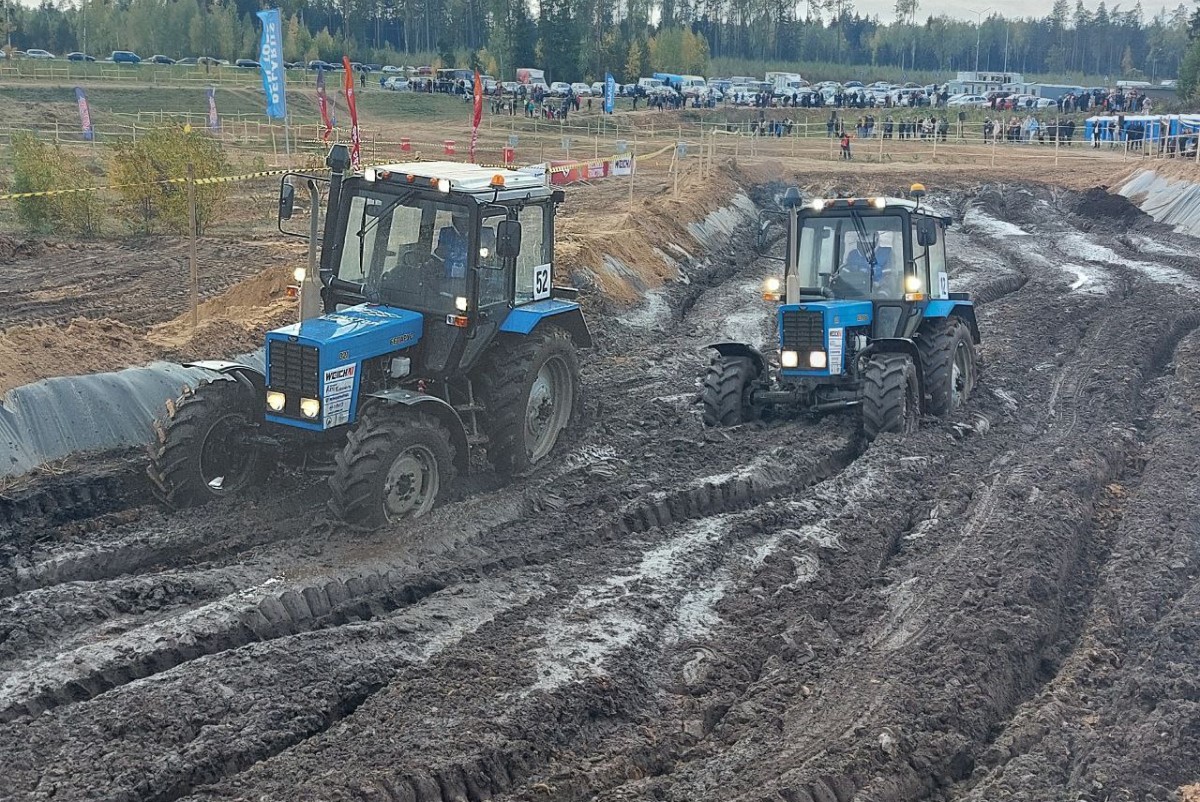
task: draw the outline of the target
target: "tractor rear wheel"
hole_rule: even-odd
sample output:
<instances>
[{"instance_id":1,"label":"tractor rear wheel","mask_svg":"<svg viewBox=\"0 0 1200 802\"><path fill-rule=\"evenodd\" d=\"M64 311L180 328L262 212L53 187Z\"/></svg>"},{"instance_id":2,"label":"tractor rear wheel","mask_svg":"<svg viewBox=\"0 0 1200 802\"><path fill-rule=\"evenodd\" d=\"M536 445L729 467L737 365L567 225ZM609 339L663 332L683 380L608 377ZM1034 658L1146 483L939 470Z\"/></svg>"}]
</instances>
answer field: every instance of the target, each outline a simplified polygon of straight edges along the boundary
<instances>
[{"instance_id":1,"label":"tractor rear wheel","mask_svg":"<svg viewBox=\"0 0 1200 802\"><path fill-rule=\"evenodd\" d=\"M916 367L909 356L902 354L876 354L869 359L863 371L862 418L863 431L869 441L883 433L910 434L918 428L920 409L920 394Z\"/></svg>"},{"instance_id":2,"label":"tractor rear wheel","mask_svg":"<svg viewBox=\"0 0 1200 802\"><path fill-rule=\"evenodd\" d=\"M150 447L150 463L147 472L152 481L155 495L166 505L173 508L198 506L214 499L228 497L264 480L273 464L270 456L262 446L251 441L251 437L263 419L259 399L251 388L238 381L218 380L187 389L177 400L168 403L166 420L156 419L153 423L155 438Z\"/></svg>"},{"instance_id":3,"label":"tractor rear wheel","mask_svg":"<svg viewBox=\"0 0 1200 802\"><path fill-rule=\"evenodd\" d=\"M480 397L485 408L484 427L489 437L488 458L500 474L520 475L551 454L564 432L578 420L581 401L578 356L569 332L556 327L551 328L517 339L503 337L488 353L491 364L485 364L479 376Z\"/></svg>"},{"instance_id":4,"label":"tractor rear wheel","mask_svg":"<svg viewBox=\"0 0 1200 802\"><path fill-rule=\"evenodd\" d=\"M454 449L449 432L435 417L403 407L379 404L366 408L347 436L347 443L335 458L335 470L330 479L331 497L330 506L335 515L349 522L373 526L419 517L427 513L447 495L455 477Z\"/></svg>"},{"instance_id":5,"label":"tractor rear wheel","mask_svg":"<svg viewBox=\"0 0 1200 802\"><path fill-rule=\"evenodd\" d=\"M916 342L921 360L927 399L926 410L929 414L941 417L949 416L965 404L976 382L977 360L969 326L959 317L952 316L941 320L931 320L923 324Z\"/></svg>"},{"instance_id":6,"label":"tractor rear wheel","mask_svg":"<svg viewBox=\"0 0 1200 802\"><path fill-rule=\"evenodd\" d=\"M713 427L733 426L755 419L758 415L750 404L748 395L752 383L758 375L751 358L743 356L728 356L717 354L711 361L700 396L704 426Z\"/></svg>"}]
</instances>

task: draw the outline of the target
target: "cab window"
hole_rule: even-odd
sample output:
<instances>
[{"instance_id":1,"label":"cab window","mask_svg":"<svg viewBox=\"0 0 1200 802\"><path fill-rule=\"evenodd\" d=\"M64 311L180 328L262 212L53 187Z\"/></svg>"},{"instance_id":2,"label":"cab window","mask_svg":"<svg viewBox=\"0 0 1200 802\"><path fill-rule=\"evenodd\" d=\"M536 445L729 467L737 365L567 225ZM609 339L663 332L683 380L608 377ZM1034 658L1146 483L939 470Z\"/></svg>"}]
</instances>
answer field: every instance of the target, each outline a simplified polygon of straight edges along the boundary
<instances>
[{"instance_id":1,"label":"cab window","mask_svg":"<svg viewBox=\"0 0 1200 802\"><path fill-rule=\"evenodd\" d=\"M516 261L516 283L514 303L519 304L550 297L550 260L546 252L545 226L547 221L545 207L541 205L529 205L520 211L519 219L522 229L521 251Z\"/></svg>"}]
</instances>

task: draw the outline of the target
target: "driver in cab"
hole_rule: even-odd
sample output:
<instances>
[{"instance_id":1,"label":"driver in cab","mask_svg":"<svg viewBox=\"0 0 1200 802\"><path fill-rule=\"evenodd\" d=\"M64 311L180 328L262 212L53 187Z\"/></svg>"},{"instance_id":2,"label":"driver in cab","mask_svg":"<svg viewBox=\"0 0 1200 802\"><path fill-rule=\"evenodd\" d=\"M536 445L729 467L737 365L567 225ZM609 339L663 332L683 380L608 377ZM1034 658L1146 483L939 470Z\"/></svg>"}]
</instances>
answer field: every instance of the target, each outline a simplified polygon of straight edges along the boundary
<instances>
[{"instance_id":1,"label":"driver in cab","mask_svg":"<svg viewBox=\"0 0 1200 802\"><path fill-rule=\"evenodd\" d=\"M445 277L449 279L459 279L465 277L468 258L468 248L469 230L467 213L455 211L452 216L451 225L442 227L439 231L435 255L441 259L445 272Z\"/></svg>"},{"instance_id":2,"label":"driver in cab","mask_svg":"<svg viewBox=\"0 0 1200 802\"><path fill-rule=\"evenodd\" d=\"M839 282L843 288L858 297L889 297L895 295L892 286L898 273L895 269L892 258L894 250L891 246L891 232L876 232L868 234L870 246L866 251L856 245L848 250L838 271Z\"/></svg>"}]
</instances>

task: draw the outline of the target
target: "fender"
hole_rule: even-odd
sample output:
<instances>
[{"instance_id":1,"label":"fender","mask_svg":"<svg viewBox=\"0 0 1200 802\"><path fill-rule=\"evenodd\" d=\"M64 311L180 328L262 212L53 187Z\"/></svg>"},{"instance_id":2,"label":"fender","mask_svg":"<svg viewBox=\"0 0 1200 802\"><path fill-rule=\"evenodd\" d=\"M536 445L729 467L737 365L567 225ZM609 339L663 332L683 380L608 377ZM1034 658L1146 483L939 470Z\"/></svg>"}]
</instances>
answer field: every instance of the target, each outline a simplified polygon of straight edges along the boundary
<instances>
[{"instance_id":1,"label":"fender","mask_svg":"<svg viewBox=\"0 0 1200 802\"><path fill-rule=\"evenodd\" d=\"M529 335L543 322L550 322L561 327L571 335L576 346L580 348L590 348L594 343L578 303L555 298L551 298L523 305L511 310L499 327L499 331L514 334Z\"/></svg>"},{"instance_id":2,"label":"fender","mask_svg":"<svg viewBox=\"0 0 1200 802\"><path fill-rule=\"evenodd\" d=\"M466 474L469 468L470 456L466 430L459 414L449 403L438 397L401 388L393 388L370 393L368 397L376 398L392 404L397 404L409 407L419 407L421 411L432 414L449 430L455 453L455 465L461 474Z\"/></svg>"},{"instance_id":3,"label":"fender","mask_svg":"<svg viewBox=\"0 0 1200 802\"><path fill-rule=\"evenodd\" d=\"M260 396L265 396L265 374L256 367L242 363L219 360L202 360L183 363L184 367L193 367L211 371L222 375L239 382L251 389Z\"/></svg>"},{"instance_id":4,"label":"fender","mask_svg":"<svg viewBox=\"0 0 1200 802\"><path fill-rule=\"evenodd\" d=\"M961 318L969 326L974 344L979 345L981 340L977 322L974 304L962 298L955 298L953 293L951 299L936 299L929 302L924 311L923 316L928 319L937 319L953 316Z\"/></svg>"},{"instance_id":5,"label":"fender","mask_svg":"<svg viewBox=\"0 0 1200 802\"><path fill-rule=\"evenodd\" d=\"M757 373L761 378L767 371L767 363L765 358L759 350L749 344L734 342L719 342L710 344L705 347L713 349L723 356L730 357L746 357L750 358L755 367Z\"/></svg>"}]
</instances>

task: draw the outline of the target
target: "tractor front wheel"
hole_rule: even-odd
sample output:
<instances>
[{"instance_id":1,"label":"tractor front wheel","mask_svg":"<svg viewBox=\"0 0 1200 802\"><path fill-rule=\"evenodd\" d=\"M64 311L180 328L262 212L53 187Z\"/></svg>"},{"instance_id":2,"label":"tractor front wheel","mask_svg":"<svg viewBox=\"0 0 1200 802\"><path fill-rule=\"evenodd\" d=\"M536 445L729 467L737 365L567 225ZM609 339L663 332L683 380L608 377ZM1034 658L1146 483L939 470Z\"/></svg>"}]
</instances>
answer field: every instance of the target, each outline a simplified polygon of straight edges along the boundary
<instances>
[{"instance_id":1,"label":"tractor front wheel","mask_svg":"<svg viewBox=\"0 0 1200 802\"><path fill-rule=\"evenodd\" d=\"M490 363L485 365L479 377L481 394L485 409L485 428L489 437L488 458L500 474L520 475L551 454L562 434L578 419L581 400L578 357L569 333L561 328L552 327L516 340L505 336L489 352Z\"/></svg>"},{"instance_id":2,"label":"tractor front wheel","mask_svg":"<svg viewBox=\"0 0 1200 802\"><path fill-rule=\"evenodd\" d=\"M449 432L434 417L402 407L376 405L365 410L347 436L347 443L335 458L335 470L330 480L331 495L330 506L335 515L349 522L373 526L419 517L427 513L446 496L455 476L454 451Z\"/></svg>"},{"instance_id":3,"label":"tractor front wheel","mask_svg":"<svg viewBox=\"0 0 1200 802\"><path fill-rule=\"evenodd\" d=\"M710 427L734 426L755 419L758 414L748 401L751 384L758 376L751 358L743 356L726 356L718 354L713 358L706 375L700 397L704 425Z\"/></svg>"},{"instance_id":4,"label":"tractor front wheel","mask_svg":"<svg viewBox=\"0 0 1200 802\"><path fill-rule=\"evenodd\" d=\"M863 431L869 441L883 433L910 434L918 428L921 401L916 367L909 356L902 354L876 354L869 359L863 371L862 418Z\"/></svg>"},{"instance_id":5,"label":"tractor front wheel","mask_svg":"<svg viewBox=\"0 0 1200 802\"><path fill-rule=\"evenodd\" d=\"M238 381L218 380L187 390L175 401L168 403L166 420L154 420L155 438L150 447L150 464L147 469L156 497L170 508L198 506L214 499L232 496L263 480L270 471L272 460L264 448L251 439L263 418L257 396L251 388Z\"/></svg>"},{"instance_id":6,"label":"tractor front wheel","mask_svg":"<svg viewBox=\"0 0 1200 802\"><path fill-rule=\"evenodd\" d=\"M970 330L967 324L959 317L949 317L942 320L926 322L920 332L917 343L922 365L927 399L927 412L932 415L943 417L949 416L965 404L976 381L977 360Z\"/></svg>"}]
</instances>

